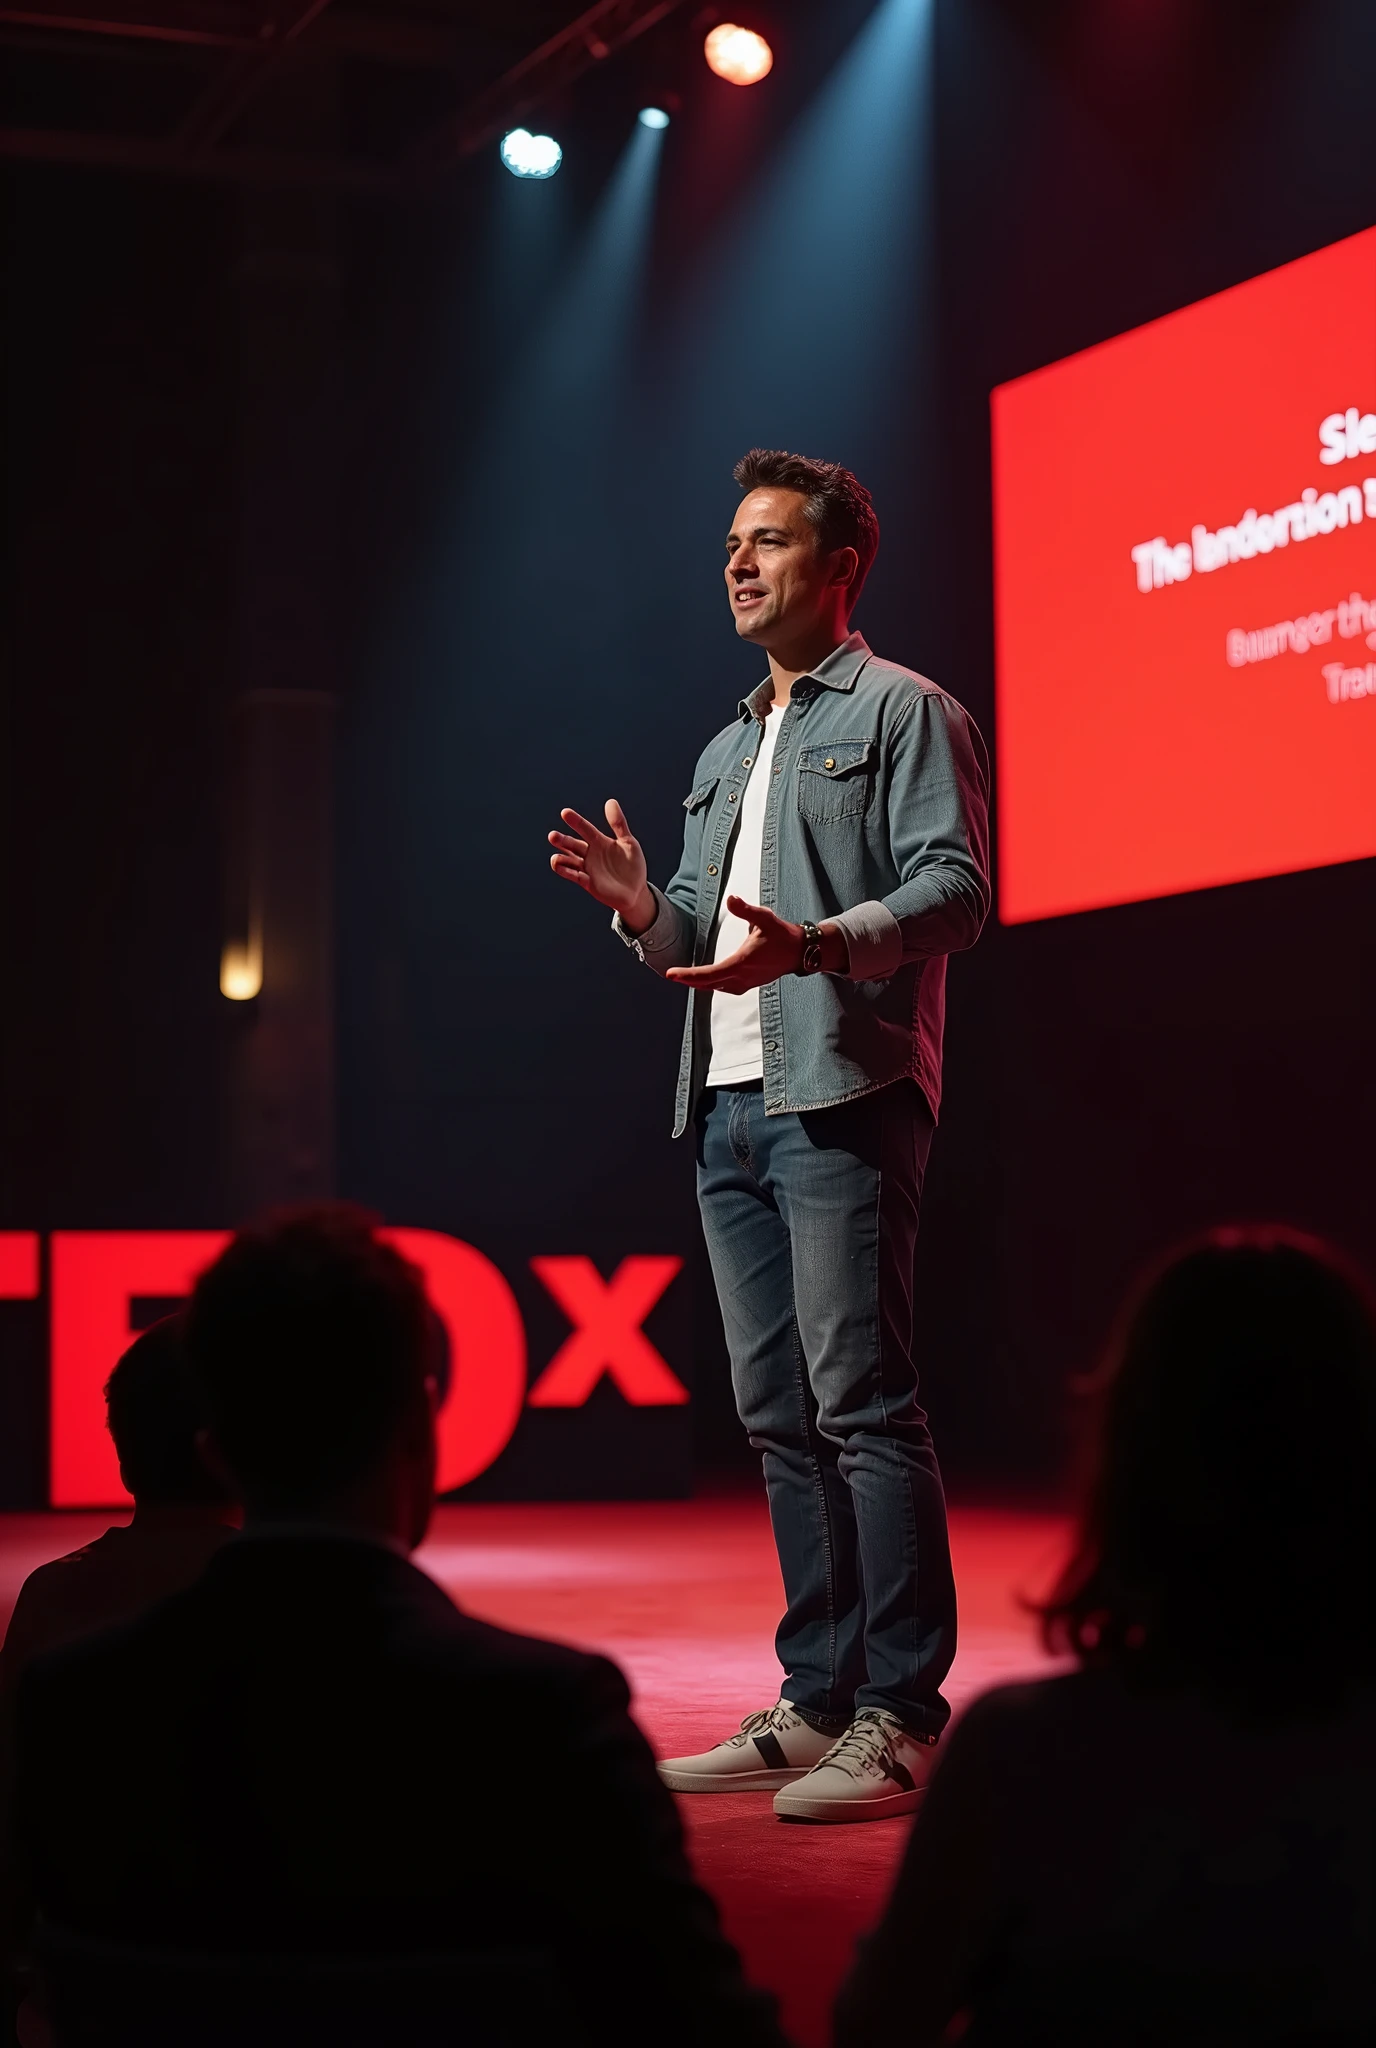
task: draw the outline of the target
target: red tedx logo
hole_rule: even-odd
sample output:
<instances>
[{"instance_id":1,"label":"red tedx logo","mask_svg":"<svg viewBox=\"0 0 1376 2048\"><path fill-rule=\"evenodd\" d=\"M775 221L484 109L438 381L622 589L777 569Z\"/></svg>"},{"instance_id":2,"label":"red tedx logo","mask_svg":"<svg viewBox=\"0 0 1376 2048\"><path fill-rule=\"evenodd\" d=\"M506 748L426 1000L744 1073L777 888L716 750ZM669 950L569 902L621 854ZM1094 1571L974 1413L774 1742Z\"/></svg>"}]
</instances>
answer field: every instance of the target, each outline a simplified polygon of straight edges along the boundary
<instances>
[{"instance_id":1,"label":"red tedx logo","mask_svg":"<svg viewBox=\"0 0 1376 2048\"><path fill-rule=\"evenodd\" d=\"M689 1394L639 1327L681 1267L678 1257L636 1256L624 1259L611 1280L605 1282L587 1257L534 1258L531 1267L576 1327L531 1390L529 1404L537 1407L580 1406L605 1371L633 1405L675 1405L687 1402Z\"/></svg>"},{"instance_id":2,"label":"red tedx logo","mask_svg":"<svg viewBox=\"0 0 1376 2048\"><path fill-rule=\"evenodd\" d=\"M581 1407L605 1373L632 1406L680 1405L689 1394L640 1327L682 1266L677 1256L632 1256L623 1260L609 1281L583 1256L532 1258L530 1266L575 1327L527 1395L527 1338L516 1297L499 1269L472 1245L438 1231L397 1227L380 1233L422 1271L431 1302L446 1326L451 1356L450 1390L439 1417L439 1490L460 1487L489 1467L509 1442L524 1406ZM104 1417L103 1387L109 1372L134 1335L130 1319L135 1297L185 1297L198 1276L230 1240L228 1231L59 1231L49 1239L50 1353L50 1503L55 1507L107 1506L127 1502ZM40 1291L40 1245L36 1232L0 1232L0 1299L36 1298Z\"/></svg>"}]
</instances>

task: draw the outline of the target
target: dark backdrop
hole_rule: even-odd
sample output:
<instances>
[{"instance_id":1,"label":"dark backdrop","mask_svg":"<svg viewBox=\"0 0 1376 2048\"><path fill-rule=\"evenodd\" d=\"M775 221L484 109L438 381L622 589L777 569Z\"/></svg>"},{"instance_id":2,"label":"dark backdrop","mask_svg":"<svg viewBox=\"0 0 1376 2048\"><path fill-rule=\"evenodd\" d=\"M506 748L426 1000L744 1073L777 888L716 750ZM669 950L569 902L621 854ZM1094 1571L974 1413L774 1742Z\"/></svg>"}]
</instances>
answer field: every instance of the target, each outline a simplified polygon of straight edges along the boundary
<instances>
[{"instance_id":1,"label":"dark backdrop","mask_svg":"<svg viewBox=\"0 0 1376 2048\"><path fill-rule=\"evenodd\" d=\"M902 342L876 406L845 408L854 250L800 216L763 255L739 238L768 161L787 144L870 10L819 2L760 18L781 54L769 89L734 95L705 78L685 12L551 110L568 162L549 189L519 190L487 154L437 200L337 202L328 396L336 535L328 568L302 543L339 621L339 1185L398 1221L452 1230L500 1253L688 1251L699 1462L739 1460L717 1324L696 1244L688 1148L668 1143L679 1004L614 943L598 910L548 877L542 834L560 804L622 797L661 877L672 864L693 758L756 672L734 643L716 579L739 445L777 435L855 463L876 493L885 540L858 622L879 649L928 671L993 731L987 403L991 385L1376 221L1376 161L1368 141L1376 20L1362 3L1125 7L937 0L928 86L930 117L894 187L883 313ZM236 1016L218 995L228 654L245 566L235 545L237 432L231 289L243 204L232 190L18 166L5 170L6 597L0 895L0 1227L201 1225L226 1220L223 1096ZM1187 1229L1228 1216L1279 1216L1324 1231L1376 1261L1376 1206L1365 1169L1376 1097L1364 1028L1373 997L1373 868L1363 864L1008 930L994 928L951 972L946 1106L929 1179L919 1265L925 1382L948 1472L963 1489L1046 1488L1063 1466L1070 1378L1090 1361L1122 1285L1144 1257ZM570 390L549 375L539 336L590 316L569 286L636 106L672 85L684 102L664 141L652 238L616 312L617 377ZM0 1485L16 1501L41 1488L36 1311L1 1308Z\"/></svg>"}]
</instances>

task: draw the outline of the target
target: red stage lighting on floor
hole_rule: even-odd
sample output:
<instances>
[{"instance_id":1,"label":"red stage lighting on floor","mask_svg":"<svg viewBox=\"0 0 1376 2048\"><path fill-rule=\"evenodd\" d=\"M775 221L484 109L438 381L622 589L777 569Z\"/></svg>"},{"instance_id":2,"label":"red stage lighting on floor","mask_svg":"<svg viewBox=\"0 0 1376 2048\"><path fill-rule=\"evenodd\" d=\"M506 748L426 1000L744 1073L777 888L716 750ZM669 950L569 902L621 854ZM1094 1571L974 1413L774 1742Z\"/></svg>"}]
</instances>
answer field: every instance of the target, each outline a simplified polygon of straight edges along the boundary
<instances>
[{"instance_id":1,"label":"red stage lighting on floor","mask_svg":"<svg viewBox=\"0 0 1376 2048\"><path fill-rule=\"evenodd\" d=\"M744 86L753 84L766 76L773 64L773 52L765 39L753 31L728 22L713 28L705 38L704 51L708 65L716 75L731 83Z\"/></svg>"}]
</instances>

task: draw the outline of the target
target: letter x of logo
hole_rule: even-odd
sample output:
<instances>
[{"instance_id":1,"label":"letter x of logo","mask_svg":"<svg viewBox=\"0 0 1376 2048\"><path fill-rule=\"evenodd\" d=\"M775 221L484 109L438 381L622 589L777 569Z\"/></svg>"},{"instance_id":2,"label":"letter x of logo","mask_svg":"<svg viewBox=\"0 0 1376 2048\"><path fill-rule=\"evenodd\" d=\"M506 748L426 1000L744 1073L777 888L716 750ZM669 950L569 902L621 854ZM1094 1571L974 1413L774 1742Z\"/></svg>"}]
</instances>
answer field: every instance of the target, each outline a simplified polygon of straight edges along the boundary
<instances>
[{"instance_id":1,"label":"letter x of logo","mask_svg":"<svg viewBox=\"0 0 1376 2048\"><path fill-rule=\"evenodd\" d=\"M605 1371L627 1401L634 1405L678 1405L688 1402L689 1393L639 1327L681 1268L682 1260L675 1256L631 1256L623 1259L610 1281L604 1281L589 1257L534 1257L530 1267L576 1326L528 1394L528 1404L534 1407L576 1407L584 1403Z\"/></svg>"}]
</instances>

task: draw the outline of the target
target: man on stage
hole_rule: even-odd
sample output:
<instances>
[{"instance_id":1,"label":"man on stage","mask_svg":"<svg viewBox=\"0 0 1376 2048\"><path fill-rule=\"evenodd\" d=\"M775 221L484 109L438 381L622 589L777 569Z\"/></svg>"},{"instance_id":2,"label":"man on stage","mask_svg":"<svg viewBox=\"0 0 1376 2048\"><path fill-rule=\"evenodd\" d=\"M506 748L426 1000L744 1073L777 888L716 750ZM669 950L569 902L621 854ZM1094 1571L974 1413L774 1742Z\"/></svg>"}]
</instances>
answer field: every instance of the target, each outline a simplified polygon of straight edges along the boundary
<instances>
[{"instance_id":1,"label":"man on stage","mask_svg":"<svg viewBox=\"0 0 1376 2048\"><path fill-rule=\"evenodd\" d=\"M726 585L738 634L767 652L770 672L699 759L687 800L683 861L663 892L649 885L643 854L614 798L605 805L607 833L571 809L550 837L552 869L613 910L615 929L648 966L691 991L678 1083L675 1135L695 1130L700 1211L726 1331L738 1412L762 1458L787 1603L775 1644L785 1674L779 1700L706 1753L661 1764L664 1781L681 1793L777 1788L774 1811L787 1818L840 1821L886 1817L916 1806L949 1709L939 1690L955 1653L956 1611L942 1488L918 1388L913 1336L913 1267L921 1187L939 1102L946 955L974 944L988 910L986 757L976 727L957 703L915 673L878 659L848 623L880 538L869 493L840 465L753 449L734 470L744 496L727 540Z\"/></svg>"}]
</instances>

